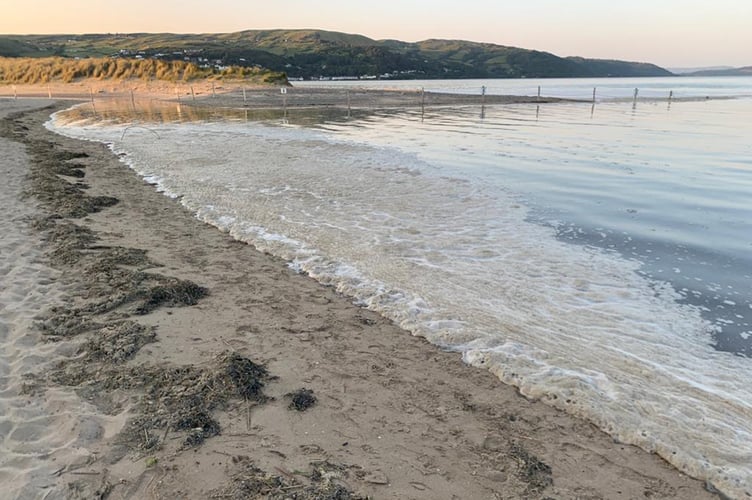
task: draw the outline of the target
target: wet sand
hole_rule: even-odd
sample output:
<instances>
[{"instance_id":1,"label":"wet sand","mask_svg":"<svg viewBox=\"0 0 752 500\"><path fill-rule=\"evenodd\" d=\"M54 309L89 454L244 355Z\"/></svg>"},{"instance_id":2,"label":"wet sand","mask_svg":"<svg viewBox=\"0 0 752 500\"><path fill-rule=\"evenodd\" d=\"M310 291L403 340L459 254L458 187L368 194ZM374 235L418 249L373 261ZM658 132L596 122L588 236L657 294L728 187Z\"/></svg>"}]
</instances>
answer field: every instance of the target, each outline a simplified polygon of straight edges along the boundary
<instances>
[{"instance_id":1,"label":"wet sand","mask_svg":"<svg viewBox=\"0 0 752 500\"><path fill-rule=\"evenodd\" d=\"M40 349L40 358L24 367L23 394L4 392L3 405L48 404L62 393L67 402L65 413L92 423L87 433L75 426L39 427L36 461L0 466L4 482L17 498L579 498L716 498L700 482L684 476L655 455L616 442L593 426L538 402L526 399L487 372L464 365L457 353L444 352L288 267L284 261L262 253L197 220L176 201L162 195L127 168L103 145L56 136L41 126L52 110L43 109L7 118L0 127L0 150L5 171L30 175L22 189L33 194L23 202L32 208L14 223L30 236L14 239L15 251L3 254L3 269L15 267L16 293L1 295L2 319L36 342L23 349ZM7 381L20 387L21 372L2 369ZM4 193L3 206L16 204L19 188ZM23 252L30 252L39 272L25 266ZM0 100L0 113L13 112L13 101ZM24 469L38 470L45 480L33 482ZM13 308L24 310L23 322L7 313ZM6 448L11 437L6 423L1 429ZM16 431L19 444L32 438Z\"/></svg>"}]
</instances>

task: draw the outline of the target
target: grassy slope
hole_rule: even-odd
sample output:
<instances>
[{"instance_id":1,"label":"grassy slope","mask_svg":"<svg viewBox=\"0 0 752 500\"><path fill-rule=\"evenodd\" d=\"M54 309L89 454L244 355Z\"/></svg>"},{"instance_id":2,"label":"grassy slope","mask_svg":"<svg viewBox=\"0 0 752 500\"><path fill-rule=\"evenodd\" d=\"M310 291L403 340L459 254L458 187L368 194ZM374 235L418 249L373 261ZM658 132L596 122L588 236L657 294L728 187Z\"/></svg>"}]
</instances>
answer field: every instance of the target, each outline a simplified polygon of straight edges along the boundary
<instances>
[{"instance_id":1,"label":"grassy slope","mask_svg":"<svg viewBox=\"0 0 752 500\"><path fill-rule=\"evenodd\" d=\"M146 56L161 53L173 58L199 54L209 60L220 59L227 64L257 65L279 71L287 71L290 76L353 76L410 70L412 77L549 77L602 76L658 76L671 74L658 66L618 61L600 61L578 58L562 58L546 52L457 40L429 40L413 43L390 40L378 41L359 35L317 30L248 30L234 33L216 34L193 34L55 35L8 36L0 37L0 55L28 55L31 46L36 47L39 55L55 54L71 57L100 57L112 55L123 49L135 52L144 51Z\"/></svg>"},{"instance_id":2,"label":"grassy slope","mask_svg":"<svg viewBox=\"0 0 752 500\"><path fill-rule=\"evenodd\" d=\"M185 82L202 79L240 80L271 84L286 83L286 78L284 74L261 69L235 66L219 70L212 67L202 68L194 64L182 61L167 61L148 59L126 59L96 58L76 59L57 57L31 58L0 58L0 83L11 84L35 84L55 82L69 83L81 79L118 80L138 79L149 81Z\"/></svg>"}]
</instances>

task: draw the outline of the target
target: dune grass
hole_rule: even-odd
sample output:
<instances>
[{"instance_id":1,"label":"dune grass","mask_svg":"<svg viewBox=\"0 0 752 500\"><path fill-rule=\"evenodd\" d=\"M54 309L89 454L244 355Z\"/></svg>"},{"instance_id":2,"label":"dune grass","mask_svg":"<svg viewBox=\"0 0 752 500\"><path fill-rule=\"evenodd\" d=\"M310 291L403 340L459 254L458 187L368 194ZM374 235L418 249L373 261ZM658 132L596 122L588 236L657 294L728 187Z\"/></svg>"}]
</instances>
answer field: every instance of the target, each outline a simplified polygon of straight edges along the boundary
<instances>
[{"instance_id":1,"label":"dune grass","mask_svg":"<svg viewBox=\"0 0 752 500\"><path fill-rule=\"evenodd\" d=\"M182 61L169 61L154 59L99 58L73 59L57 57L45 58L0 58L0 83L17 84L70 83L80 79L118 80L139 79L146 81L186 82L202 79L231 80L250 80L256 83L278 84L287 82L286 74L255 67L230 66L220 69L213 67L201 67L193 63Z\"/></svg>"}]
</instances>

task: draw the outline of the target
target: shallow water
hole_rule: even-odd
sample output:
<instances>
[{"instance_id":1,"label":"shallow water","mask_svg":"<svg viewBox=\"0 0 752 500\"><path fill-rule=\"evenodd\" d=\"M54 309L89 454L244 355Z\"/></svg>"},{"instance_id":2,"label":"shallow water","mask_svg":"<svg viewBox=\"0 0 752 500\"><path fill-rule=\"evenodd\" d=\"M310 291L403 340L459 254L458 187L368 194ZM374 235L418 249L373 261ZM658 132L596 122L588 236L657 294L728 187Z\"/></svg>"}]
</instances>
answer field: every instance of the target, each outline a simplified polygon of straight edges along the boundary
<instances>
[{"instance_id":1,"label":"shallow water","mask_svg":"<svg viewBox=\"0 0 752 500\"><path fill-rule=\"evenodd\" d=\"M751 215L747 201L752 191L748 118L752 99L673 102L599 102L596 107L580 104L448 108L323 114L252 115L234 111L228 119L203 115L186 118L186 110L140 112L137 121L119 111L89 119L78 113L58 116L52 127L65 134L107 142L133 168L208 222L257 247L288 259L294 267L338 289L439 345L462 352L467 362L486 367L521 391L594 421L618 439L657 452L679 468L711 482L729 494L740 496L752 487L752 365L749 353ZM162 116L154 123L145 123L146 116Z\"/></svg>"},{"instance_id":2,"label":"shallow water","mask_svg":"<svg viewBox=\"0 0 752 500\"><path fill-rule=\"evenodd\" d=\"M633 100L635 88L640 99L667 100L670 94L674 99L690 99L752 97L752 87L749 76L741 77L671 77L649 78L588 78L566 79L555 78L531 79L494 79L371 81L367 80L353 81L308 81L294 82L295 86L303 89L311 87L345 88L350 87L366 88L421 89L428 91L470 94L480 94L484 91L488 94L537 96L539 90L542 97L553 97L575 99L592 100L594 88L596 101L621 100Z\"/></svg>"},{"instance_id":3,"label":"shallow water","mask_svg":"<svg viewBox=\"0 0 752 500\"><path fill-rule=\"evenodd\" d=\"M461 94L472 94L517 95L536 96L540 90L541 97L558 97L570 99L580 99L588 101L592 99L594 89L597 102L616 100L633 100L635 88L639 99L668 100L669 96L675 99L690 99L752 97L752 89L749 76L731 76L727 77L679 77L643 78L540 78L504 80L499 79L437 80L405 80L383 81L378 80L340 81L316 81L294 82L297 88L339 88L356 87L360 88L423 89L428 92L447 92Z\"/></svg>"},{"instance_id":4,"label":"shallow water","mask_svg":"<svg viewBox=\"0 0 752 500\"><path fill-rule=\"evenodd\" d=\"M683 297L683 301L701 307L706 318L714 324L713 342L718 348L746 355L752 354L752 209L747 201L752 193L752 150L746 118L752 114L752 99L704 102L682 102L670 107L655 103L641 104L636 108L619 103L601 103L591 115L589 108L574 104L541 107L527 105L487 108L481 118L475 108L445 109L424 114L380 113L353 125L330 122L324 126L340 135L381 145L398 145L402 151L414 153L442 170L521 197L532 210L529 218L555 227L561 240L612 250L641 263L640 272L653 279L669 282Z\"/></svg>"}]
</instances>

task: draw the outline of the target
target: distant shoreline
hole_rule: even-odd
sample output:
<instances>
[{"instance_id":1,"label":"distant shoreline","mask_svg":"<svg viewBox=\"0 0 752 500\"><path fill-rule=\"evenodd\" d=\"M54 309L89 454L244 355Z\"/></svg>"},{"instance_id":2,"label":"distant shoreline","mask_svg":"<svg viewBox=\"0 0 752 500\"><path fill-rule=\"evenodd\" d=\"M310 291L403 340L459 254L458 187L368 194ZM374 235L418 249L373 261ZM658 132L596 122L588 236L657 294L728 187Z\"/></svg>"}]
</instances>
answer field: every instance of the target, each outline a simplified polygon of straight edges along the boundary
<instances>
[{"instance_id":1,"label":"distant shoreline","mask_svg":"<svg viewBox=\"0 0 752 500\"><path fill-rule=\"evenodd\" d=\"M482 105L532 103L587 102L583 100L517 95L480 95L412 90L371 89L363 88L311 88L279 85L275 86L204 80L187 83L128 81L107 81L94 80L81 82L23 85L0 85L0 98L42 98L86 101L108 99L138 99L149 98L172 101L204 107L271 109L284 108L339 107L366 108L383 107L411 107L453 105Z\"/></svg>"}]
</instances>

